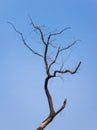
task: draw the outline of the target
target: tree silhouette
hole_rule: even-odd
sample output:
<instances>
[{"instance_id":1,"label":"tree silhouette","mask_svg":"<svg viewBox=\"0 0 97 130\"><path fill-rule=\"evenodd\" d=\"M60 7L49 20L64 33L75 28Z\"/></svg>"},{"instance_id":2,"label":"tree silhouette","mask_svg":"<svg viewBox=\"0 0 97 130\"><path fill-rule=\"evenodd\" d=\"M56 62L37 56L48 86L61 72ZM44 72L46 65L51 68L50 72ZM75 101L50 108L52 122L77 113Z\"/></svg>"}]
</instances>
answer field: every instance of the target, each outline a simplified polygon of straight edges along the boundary
<instances>
[{"instance_id":1,"label":"tree silhouette","mask_svg":"<svg viewBox=\"0 0 97 130\"><path fill-rule=\"evenodd\" d=\"M44 45L44 51L42 55L40 52L38 52L30 47L26 41L24 37L23 33L22 33L16 29L16 27L10 22L8 22L19 35L20 36L23 43L33 54L40 57L43 61L44 62L46 75L44 83L44 88L48 103L50 112L48 117L39 125L41 126L38 126L37 130L43 130L55 117L56 116L64 109L66 105L67 99L64 100L62 106L56 111L55 111L53 103L52 96L50 93L49 89L48 88L48 84L51 79L57 77L59 73L60 74L68 74L66 73L72 74L72 75L76 73L79 68L81 64L81 60L75 68L74 70L66 69L64 69L64 63L62 62L60 63L60 67L59 65L57 70L55 66L58 60L61 55L61 54L65 53L65 51L69 49L76 44L78 40L76 40L72 43L65 47L61 47L60 45L56 45L56 44L52 42L54 37L55 37L62 34L65 31L71 27L69 27L65 28L58 32L53 33L49 33L46 37L45 39L44 31L43 33L41 26L40 28L40 26L36 26L33 22L31 18L30 17L31 24L33 28L34 29L39 32L40 37L43 47ZM50 55L50 49L53 49L54 55Z\"/></svg>"}]
</instances>

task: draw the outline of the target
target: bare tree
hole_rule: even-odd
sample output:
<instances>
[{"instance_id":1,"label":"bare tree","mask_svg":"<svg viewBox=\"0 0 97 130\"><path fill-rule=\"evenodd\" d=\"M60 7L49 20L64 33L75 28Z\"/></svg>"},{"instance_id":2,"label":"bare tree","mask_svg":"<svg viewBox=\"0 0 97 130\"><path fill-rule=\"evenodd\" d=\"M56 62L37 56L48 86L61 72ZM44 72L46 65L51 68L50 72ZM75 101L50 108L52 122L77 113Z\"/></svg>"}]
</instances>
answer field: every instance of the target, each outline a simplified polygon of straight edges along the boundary
<instances>
[{"instance_id":1,"label":"bare tree","mask_svg":"<svg viewBox=\"0 0 97 130\"><path fill-rule=\"evenodd\" d=\"M53 33L49 33L46 37L45 39L44 31L43 33L41 26L37 26L33 23L32 19L30 19L32 27L37 31L39 32L40 37L42 44L44 48L44 50L43 54L40 53L30 47L26 41L24 37L23 33L22 33L16 29L14 25L12 23L8 22L13 28L20 36L23 43L31 52L37 56L39 56L43 61L44 62L46 75L44 84L44 88L48 103L50 112L49 115L41 124L37 129L38 130L43 130L55 117L57 115L64 109L66 105L67 99L64 100L62 106L56 111L55 111L53 103L52 97L49 91L48 86L49 81L53 78L57 77L59 73L60 74L68 74L66 73L72 74L72 75L76 73L79 68L81 64L81 60L75 68L74 70L66 69L64 71L63 67L64 69L64 64L62 61L60 64L60 68L59 66L57 70L54 66L54 64L55 66L57 62L59 57L61 57L59 56L65 52L65 51L69 49L77 43L77 40L76 40L72 43L65 47L61 47L59 44L59 46L54 44L53 43L52 41L54 37L55 37L62 34L65 30L69 29L70 27L65 28L58 32ZM52 47L54 53L53 58L49 53L49 52Z\"/></svg>"}]
</instances>

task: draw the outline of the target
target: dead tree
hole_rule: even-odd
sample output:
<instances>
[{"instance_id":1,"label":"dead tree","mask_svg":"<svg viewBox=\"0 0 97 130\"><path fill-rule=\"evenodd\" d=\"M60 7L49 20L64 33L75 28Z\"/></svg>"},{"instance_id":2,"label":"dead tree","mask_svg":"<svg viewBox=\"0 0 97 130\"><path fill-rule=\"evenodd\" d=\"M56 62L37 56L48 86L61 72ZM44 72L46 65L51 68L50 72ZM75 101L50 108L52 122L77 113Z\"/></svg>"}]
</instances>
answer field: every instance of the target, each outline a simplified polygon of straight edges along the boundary
<instances>
[{"instance_id":1,"label":"dead tree","mask_svg":"<svg viewBox=\"0 0 97 130\"><path fill-rule=\"evenodd\" d=\"M60 54L64 53L65 51L69 49L77 43L77 40L76 40L72 43L65 47L57 46L56 45L52 43L52 39L56 36L60 35L66 30L70 28L70 27L65 28L58 32L53 33L49 33L45 41L45 37L44 32L43 32L41 27L40 26L36 26L33 22L31 18L30 21L31 19L31 24L34 29L39 32L41 41L43 46L44 46L44 50L43 54L40 53L30 47L26 41L23 35L23 33L22 33L16 29L14 25L12 23L8 22L19 35L20 36L23 43L31 52L37 56L39 56L43 61L44 62L46 75L44 84L44 88L48 103L50 112L49 115L41 124L37 129L38 130L43 130L55 117L56 116L64 109L66 105L67 99L64 100L62 106L56 111L55 111L53 103L52 97L48 88L48 84L51 79L57 77L58 74L68 74L66 73L72 74L72 75L76 73L79 68L81 64L81 60L78 64L74 70L66 69L65 70L63 69L64 65L65 64L61 63L59 69L54 69L53 65L54 66L57 62L58 58L59 58ZM51 47L52 47L54 52L55 52L55 54L53 58L48 53Z\"/></svg>"}]
</instances>

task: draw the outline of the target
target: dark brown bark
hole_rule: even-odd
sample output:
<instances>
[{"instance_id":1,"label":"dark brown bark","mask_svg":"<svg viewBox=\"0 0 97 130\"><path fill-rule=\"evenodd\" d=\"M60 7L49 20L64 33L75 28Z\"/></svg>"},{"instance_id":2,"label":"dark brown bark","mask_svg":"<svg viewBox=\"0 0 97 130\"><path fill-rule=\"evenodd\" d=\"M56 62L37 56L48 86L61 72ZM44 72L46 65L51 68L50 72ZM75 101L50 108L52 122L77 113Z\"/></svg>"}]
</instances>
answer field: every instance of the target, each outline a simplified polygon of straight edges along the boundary
<instances>
[{"instance_id":1,"label":"dark brown bark","mask_svg":"<svg viewBox=\"0 0 97 130\"><path fill-rule=\"evenodd\" d=\"M47 98L49 106L50 112L49 116L47 117L37 129L38 130L43 130L51 121L52 123L52 121L57 114L59 113L65 108L66 104L66 98L63 104L59 110L55 112L53 105L52 98L48 89L48 82L51 77L47 77L45 80L45 84L44 87Z\"/></svg>"}]
</instances>

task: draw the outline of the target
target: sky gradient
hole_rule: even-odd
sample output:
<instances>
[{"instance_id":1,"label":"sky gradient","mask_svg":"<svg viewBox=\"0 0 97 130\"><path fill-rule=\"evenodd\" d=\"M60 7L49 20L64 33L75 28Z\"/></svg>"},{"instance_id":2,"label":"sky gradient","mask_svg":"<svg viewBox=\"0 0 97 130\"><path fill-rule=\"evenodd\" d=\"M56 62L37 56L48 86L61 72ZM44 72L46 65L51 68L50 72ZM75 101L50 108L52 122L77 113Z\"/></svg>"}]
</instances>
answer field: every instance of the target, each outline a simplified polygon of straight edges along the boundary
<instances>
[{"instance_id":1,"label":"sky gradient","mask_svg":"<svg viewBox=\"0 0 97 130\"><path fill-rule=\"evenodd\" d=\"M47 102L43 87L44 80L45 76L44 66L42 60L31 53L22 43L19 36L15 32L7 22L8 21L12 22L24 35L29 42L32 47L37 48L41 51L39 42L39 35L34 35L28 16L31 16L34 22L39 25L46 25L46 31L51 30L59 30L70 25L71 29L65 32L58 40L63 45L64 45L76 39L80 39L81 41L67 53L66 67L74 69L77 63L81 60L82 64L77 74L73 75L67 75L63 76L63 80L59 78L58 80L50 82L50 90L53 96L54 104L57 110L63 102L64 98L67 98L67 105L65 109L56 117L52 123L45 128L45 130L97 130L97 0L40 0L0 0L0 64L0 130L35 130L38 126L48 115L49 111Z\"/></svg>"}]
</instances>

